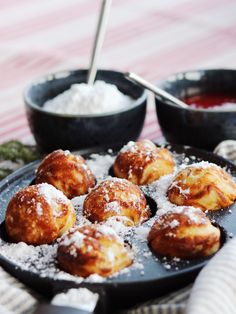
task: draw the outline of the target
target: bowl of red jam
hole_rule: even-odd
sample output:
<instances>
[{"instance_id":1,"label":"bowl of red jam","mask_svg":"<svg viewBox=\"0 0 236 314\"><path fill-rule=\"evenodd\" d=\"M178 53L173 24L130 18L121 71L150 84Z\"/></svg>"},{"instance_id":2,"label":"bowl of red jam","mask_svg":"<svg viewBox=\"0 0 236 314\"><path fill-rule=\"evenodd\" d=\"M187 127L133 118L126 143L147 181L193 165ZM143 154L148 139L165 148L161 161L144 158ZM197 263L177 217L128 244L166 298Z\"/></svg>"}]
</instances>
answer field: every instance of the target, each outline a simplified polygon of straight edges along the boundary
<instances>
[{"instance_id":1,"label":"bowl of red jam","mask_svg":"<svg viewBox=\"0 0 236 314\"><path fill-rule=\"evenodd\" d=\"M185 108L180 107L157 96L155 98L157 116L163 134L168 142L192 146L203 149L212 150L220 142L227 139L236 139L236 70L226 69L210 69L208 70L201 70L189 71L175 74L160 82L157 85L171 94L185 102L189 106Z\"/></svg>"}]
</instances>

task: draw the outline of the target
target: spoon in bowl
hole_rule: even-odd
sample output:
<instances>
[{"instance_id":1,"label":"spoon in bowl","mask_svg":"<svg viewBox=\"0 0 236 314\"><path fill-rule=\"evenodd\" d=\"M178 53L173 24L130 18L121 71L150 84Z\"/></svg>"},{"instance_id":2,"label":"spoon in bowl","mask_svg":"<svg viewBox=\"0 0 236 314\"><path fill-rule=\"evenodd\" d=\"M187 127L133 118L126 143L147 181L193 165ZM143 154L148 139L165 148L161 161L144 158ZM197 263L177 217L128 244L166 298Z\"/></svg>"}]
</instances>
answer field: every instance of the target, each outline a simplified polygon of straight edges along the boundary
<instances>
[{"instance_id":1,"label":"spoon in bowl","mask_svg":"<svg viewBox=\"0 0 236 314\"><path fill-rule=\"evenodd\" d=\"M151 91L155 94L162 97L162 98L171 102L180 107L187 109L189 109L189 106L185 103L167 92L152 84L145 80L139 76L131 72L128 72L124 74L125 77L131 81Z\"/></svg>"},{"instance_id":2,"label":"spoon in bowl","mask_svg":"<svg viewBox=\"0 0 236 314\"><path fill-rule=\"evenodd\" d=\"M99 19L97 27L96 34L95 38L92 52L91 57L88 75L87 80L87 84L92 85L93 85L96 76L97 70L97 66L98 60L103 43L105 35L110 9L112 0L103 0L100 12Z\"/></svg>"}]
</instances>

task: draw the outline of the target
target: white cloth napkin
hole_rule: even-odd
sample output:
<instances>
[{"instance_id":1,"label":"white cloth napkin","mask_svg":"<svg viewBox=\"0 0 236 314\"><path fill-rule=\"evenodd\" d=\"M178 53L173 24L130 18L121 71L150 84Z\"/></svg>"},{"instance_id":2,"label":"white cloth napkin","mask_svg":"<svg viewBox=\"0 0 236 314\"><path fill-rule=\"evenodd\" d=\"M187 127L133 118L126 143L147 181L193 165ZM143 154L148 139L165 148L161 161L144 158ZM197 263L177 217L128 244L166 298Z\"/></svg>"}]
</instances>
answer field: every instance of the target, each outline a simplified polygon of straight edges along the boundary
<instances>
[{"instance_id":1,"label":"white cloth napkin","mask_svg":"<svg viewBox=\"0 0 236 314\"><path fill-rule=\"evenodd\" d=\"M0 266L0 314L29 314L33 313L38 302L37 297L36 299L36 294L31 291L19 281L10 275L4 270Z\"/></svg>"},{"instance_id":2,"label":"white cloth napkin","mask_svg":"<svg viewBox=\"0 0 236 314\"><path fill-rule=\"evenodd\" d=\"M236 141L234 140L226 140L219 143L219 145L214 149L214 153L215 153L225 158L230 160L231 161L236 163Z\"/></svg>"},{"instance_id":3,"label":"white cloth napkin","mask_svg":"<svg viewBox=\"0 0 236 314\"><path fill-rule=\"evenodd\" d=\"M227 243L209 262L202 270L197 278L193 287L187 307L187 314L236 314L236 237Z\"/></svg>"}]
</instances>

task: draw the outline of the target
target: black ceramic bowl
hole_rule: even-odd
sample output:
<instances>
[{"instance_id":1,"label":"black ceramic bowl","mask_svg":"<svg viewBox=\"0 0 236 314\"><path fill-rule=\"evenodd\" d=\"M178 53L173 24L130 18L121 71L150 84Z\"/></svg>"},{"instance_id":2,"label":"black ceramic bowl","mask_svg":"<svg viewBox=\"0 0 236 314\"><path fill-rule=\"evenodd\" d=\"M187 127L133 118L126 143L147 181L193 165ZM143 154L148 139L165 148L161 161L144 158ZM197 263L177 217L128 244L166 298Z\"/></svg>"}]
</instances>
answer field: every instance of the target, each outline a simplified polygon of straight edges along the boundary
<instances>
[{"instance_id":1,"label":"black ceramic bowl","mask_svg":"<svg viewBox=\"0 0 236 314\"><path fill-rule=\"evenodd\" d=\"M24 95L24 99L26 106L27 116L30 127L37 143L42 150L49 151L60 148L73 150L105 144L124 143L130 140L136 140L140 134L143 126L146 110L147 93L143 88L139 87L125 78L123 73L109 70L102 70L98 71L96 79L101 80L116 85L120 91L134 99L132 103L124 109L110 113L104 114L82 115L72 115L58 114L45 111L42 108L43 104L48 100L69 89L72 84L77 83L86 82L87 74L87 70L76 70L74 71L68 71L60 72L46 76L34 82L26 88Z\"/></svg>"},{"instance_id":2,"label":"black ceramic bowl","mask_svg":"<svg viewBox=\"0 0 236 314\"><path fill-rule=\"evenodd\" d=\"M211 150L220 142L227 139L236 139L236 112L224 110L218 111L210 109L187 109L178 107L161 99L156 96L156 110L160 126L165 137L168 142L191 146ZM171 76L164 81L159 82L158 86L180 99L201 94L212 94L216 93L223 94L236 95L236 70L224 69L214 69L210 70L202 70L190 71L176 74Z\"/></svg>"}]
</instances>

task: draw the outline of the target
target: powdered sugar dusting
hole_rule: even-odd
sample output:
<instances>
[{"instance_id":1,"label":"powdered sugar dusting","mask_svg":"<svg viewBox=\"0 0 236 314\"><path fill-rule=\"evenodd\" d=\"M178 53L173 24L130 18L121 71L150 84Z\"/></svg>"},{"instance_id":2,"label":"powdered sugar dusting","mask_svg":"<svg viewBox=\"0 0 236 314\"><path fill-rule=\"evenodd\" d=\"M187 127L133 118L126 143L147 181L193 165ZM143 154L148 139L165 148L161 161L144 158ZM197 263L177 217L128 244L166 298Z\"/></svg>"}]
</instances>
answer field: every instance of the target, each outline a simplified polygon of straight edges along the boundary
<instances>
[{"instance_id":1,"label":"powdered sugar dusting","mask_svg":"<svg viewBox=\"0 0 236 314\"><path fill-rule=\"evenodd\" d=\"M76 197L71 200L71 201L74 206L74 207L81 208L83 207L83 204L85 199L87 195L82 195L77 197Z\"/></svg>"},{"instance_id":2,"label":"powdered sugar dusting","mask_svg":"<svg viewBox=\"0 0 236 314\"><path fill-rule=\"evenodd\" d=\"M147 237L150 230L150 228L146 226L140 226L135 229L136 238L141 241L143 241L141 242L147 241Z\"/></svg>"},{"instance_id":3,"label":"powdered sugar dusting","mask_svg":"<svg viewBox=\"0 0 236 314\"><path fill-rule=\"evenodd\" d=\"M62 306L66 306L71 307L90 312L93 312L97 303L99 296L97 293L94 293L89 290L85 288L80 288L78 289L70 289L65 293L60 293L55 296L52 300L51 303L55 305Z\"/></svg>"},{"instance_id":4,"label":"powdered sugar dusting","mask_svg":"<svg viewBox=\"0 0 236 314\"><path fill-rule=\"evenodd\" d=\"M172 228L174 228L178 226L179 224L178 220L174 219L175 220L171 221L170 226Z\"/></svg>"},{"instance_id":5,"label":"powdered sugar dusting","mask_svg":"<svg viewBox=\"0 0 236 314\"><path fill-rule=\"evenodd\" d=\"M36 211L38 216L42 216L43 214L43 209L41 203L38 202L36 205Z\"/></svg>"},{"instance_id":6,"label":"powdered sugar dusting","mask_svg":"<svg viewBox=\"0 0 236 314\"><path fill-rule=\"evenodd\" d=\"M114 212L118 215L119 215L121 210L120 205L117 201L113 201L108 203L105 205L105 211L110 211Z\"/></svg>"},{"instance_id":7,"label":"powdered sugar dusting","mask_svg":"<svg viewBox=\"0 0 236 314\"><path fill-rule=\"evenodd\" d=\"M77 230L71 234L66 234L63 238L61 242L61 245L69 246L69 245L73 244L76 248L80 248L84 246L84 243L85 235Z\"/></svg>"},{"instance_id":8,"label":"powdered sugar dusting","mask_svg":"<svg viewBox=\"0 0 236 314\"><path fill-rule=\"evenodd\" d=\"M122 153L129 151L131 152L135 152L136 150L136 143L134 141L130 141L125 145L124 145L120 151Z\"/></svg>"},{"instance_id":9,"label":"powdered sugar dusting","mask_svg":"<svg viewBox=\"0 0 236 314\"><path fill-rule=\"evenodd\" d=\"M42 184L37 185L38 191L39 194L44 197L45 201L49 204L53 211L53 215L56 217L60 216L60 212L56 210L57 208L58 203L69 204L70 201L67 198L62 192L51 185L46 183L42 183ZM41 208L37 207L37 212L40 216L40 209Z\"/></svg>"},{"instance_id":10,"label":"powdered sugar dusting","mask_svg":"<svg viewBox=\"0 0 236 314\"><path fill-rule=\"evenodd\" d=\"M113 164L115 159L115 156L113 156L110 154L103 155L97 154L91 154L89 159L87 160L87 164L90 169L91 169L92 173L96 176L97 180L102 179L107 176L110 168Z\"/></svg>"},{"instance_id":11,"label":"powdered sugar dusting","mask_svg":"<svg viewBox=\"0 0 236 314\"><path fill-rule=\"evenodd\" d=\"M119 235L123 237L128 234L131 229L130 225L133 225L133 222L128 218L124 216L111 216L113 217L109 217L103 224L111 228Z\"/></svg>"},{"instance_id":12,"label":"powdered sugar dusting","mask_svg":"<svg viewBox=\"0 0 236 314\"><path fill-rule=\"evenodd\" d=\"M196 223L205 223L205 220L195 214L202 211L199 209L194 207L188 206L189 207L183 206L178 206L170 202L167 196L167 191L169 187L172 183L175 176L175 174L168 174L170 175L163 176L157 181L152 184L148 187L152 196L156 201L157 202L158 210L155 217L159 217L169 212L180 214L180 213L184 213L184 215L187 215L190 220Z\"/></svg>"},{"instance_id":13,"label":"powdered sugar dusting","mask_svg":"<svg viewBox=\"0 0 236 314\"><path fill-rule=\"evenodd\" d=\"M57 189L53 186L47 183L43 183L38 185L38 191L45 199L48 203L49 205L53 205L55 201L56 200L66 204L68 203L68 199L67 198L61 191Z\"/></svg>"},{"instance_id":14,"label":"powdered sugar dusting","mask_svg":"<svg viewBox=\"0 0 236 314\"><path fill-rule=\"evenodd\" d=\"M206 169L210 167L213 167L220 168L219 166L213 163L206 161L203 161L199 162L190 164L192 165L187 165L183 164L180 166L180 170L187 168L185 167L190 167L199 168Z\"/></svg>"},{"instance_id":15,"label":"powdered sugar dusting","mask_svg":"<svg viewBox=\"0 0 236 314\"><path fill-rule=\"evenodd\" d=\"M184 197L188 197L187 196L190 192L190 188L186 189L183 189L180 185L179 187L178 182L174 181L173 181L170 186L170 188L175 187L179 189L179 193L183 195Z\"/></svg>"},{"instance_id":16,"label":"powdered sugar dusting","mask_svg":"<svg viewBox=\"0 0 236 314\"><path fill-rule=\"evenodd\" d=\"M69 156L71 154L69 150L67 150L63 151L63 152L65 156Z\"/></svg>"},{"instance_id":17,"label":"powdered sugar dusting","mask_svg":"<svg viewBox=\"0 0 236 314\"><path fill-rule=\"evenodd\" d=\"M98 225L97 230L98 228L98 231L102 233L104 235L113 236L117 238L118 239L117 233L110 227L103 224L104 225Z\"/></svg>"}]
</instances>

